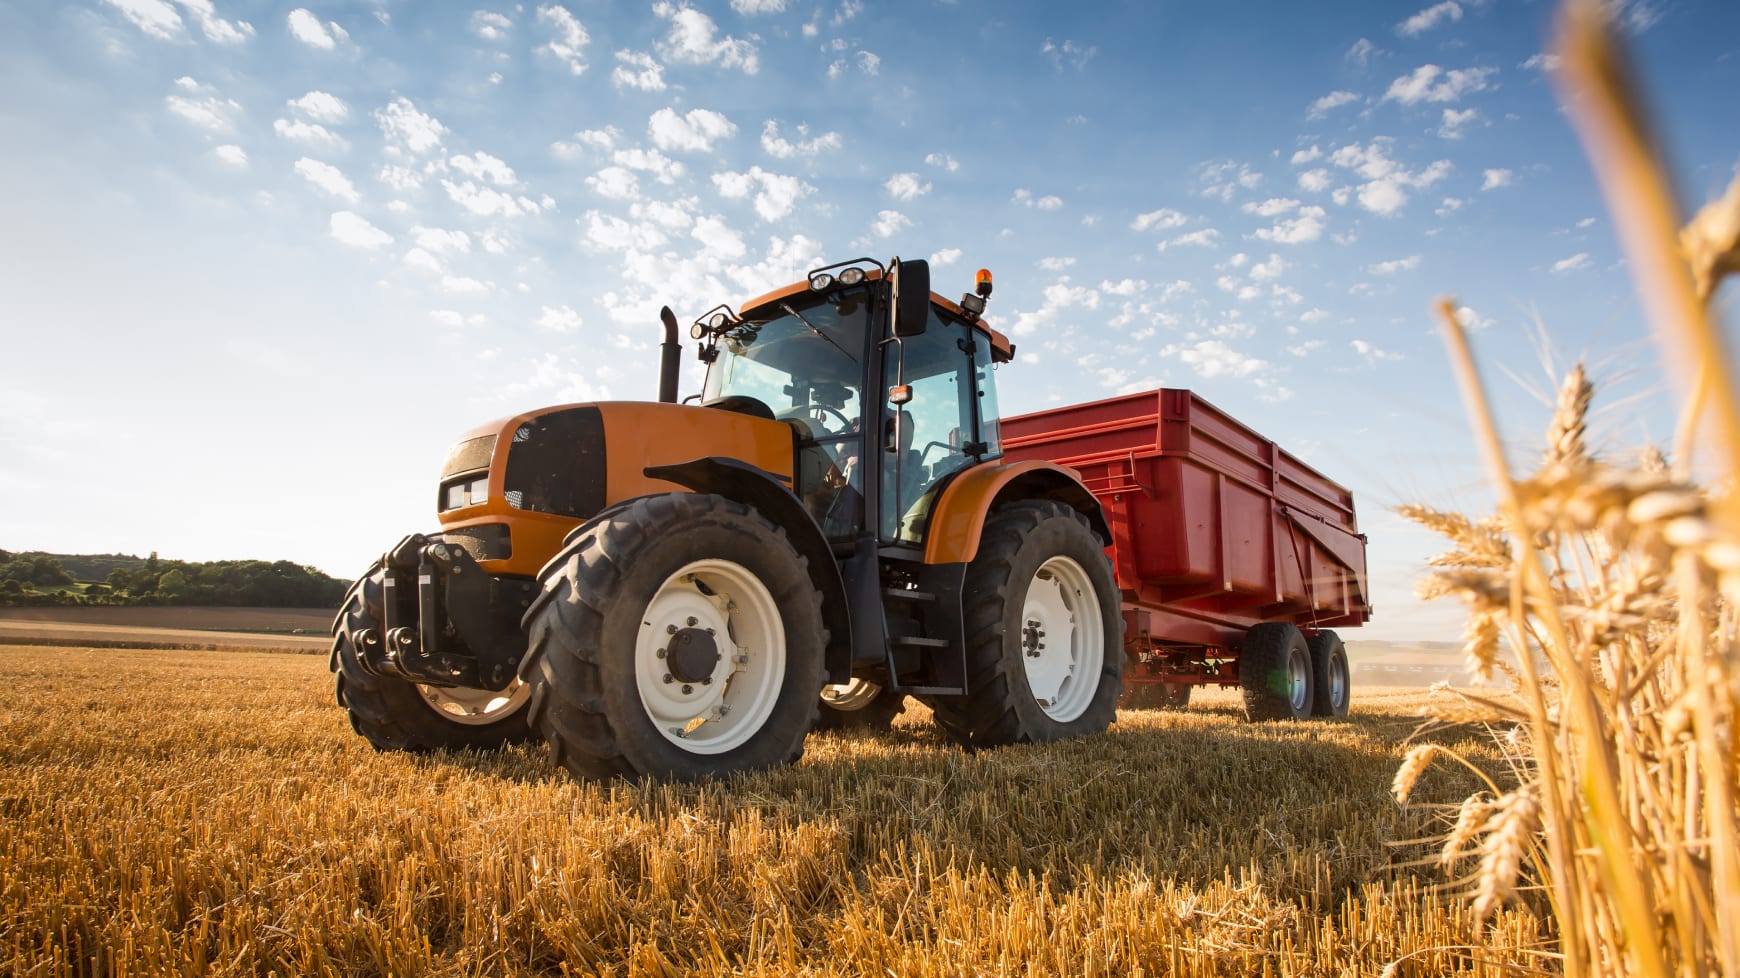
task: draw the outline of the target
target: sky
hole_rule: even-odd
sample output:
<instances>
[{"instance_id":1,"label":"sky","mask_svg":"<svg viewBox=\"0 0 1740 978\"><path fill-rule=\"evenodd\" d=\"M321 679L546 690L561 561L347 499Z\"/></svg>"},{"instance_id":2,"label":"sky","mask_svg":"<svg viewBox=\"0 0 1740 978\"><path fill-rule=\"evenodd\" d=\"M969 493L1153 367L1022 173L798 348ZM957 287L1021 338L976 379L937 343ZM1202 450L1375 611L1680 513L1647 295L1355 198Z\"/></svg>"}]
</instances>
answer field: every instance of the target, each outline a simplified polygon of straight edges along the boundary
<instances>
[{"instance_id":1,"label":"sky","mask_svg":"<svg viewBox=\"0 0 1740 978\"><path fill-rule=\"evenodd\" d=\"M1596 444L1615 455L1672 437L1676 380L1650 339L1611 225L1552 81L1551 4L1526 0L1295 3L705 0L499 4L362 0L301 6L217 0L0 0L0 494L0 548L75 553L156 551L173 559L288 559L350 578L406 533L434 529L436 475L448 445L480 423L551 403L654 398L661 304L688 320L847 258L929 258L937 292L966 293L979 266L997 277L986 318L1018 345L996 378L1007 415L1163 386L1190 388L1353 490L1368 543L1374 621L1348 638L1454 641L1460 610L1419 604L1411 592L1437 542L1391 512L1407 501L1486 513L1491 505L1431 307L1455 295L1518 463L1538 453L1556 373L1584 358L1599 385ZM1644 76L1687 208L1718 196L1740 161L1740 6L1729 0L1627 0L1614 8ZM699 390L701 366L686 356L683 394Z\"/></svg>"}]
</instances>

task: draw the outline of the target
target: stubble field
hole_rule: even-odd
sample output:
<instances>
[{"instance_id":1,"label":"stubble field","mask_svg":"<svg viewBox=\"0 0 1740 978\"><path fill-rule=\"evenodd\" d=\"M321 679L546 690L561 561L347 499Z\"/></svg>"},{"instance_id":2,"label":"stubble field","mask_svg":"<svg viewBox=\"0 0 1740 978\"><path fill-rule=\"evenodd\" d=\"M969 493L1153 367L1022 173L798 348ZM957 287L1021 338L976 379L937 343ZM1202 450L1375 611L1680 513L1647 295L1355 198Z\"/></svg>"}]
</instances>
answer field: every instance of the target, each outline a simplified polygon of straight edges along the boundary
<instances>
[{"instance_id":1,"label":"stubble field","mask_svg":"<svg viewBox=\"0 0 1740 978\"><path fill-rule=\"evenodd\" d=\"M1501 913L1484 936L1432 866L1428 847L1404 842L1443 829L1429 803L1466 797L1473 777L1446 768L1428 775L1404 810L1388 794L1423 692L1356 693L1347 721L1247 725L1232 693L1202 692L1188 713L1124 712L1108 734L1057 745L965 753L947 743L915 704L887 736L813 735L798 766L703 786L574 784L532 746L483 755L378 755L348 729L321 656L227 652L0 646L0 974L731 975L1373 975L1399 959L1396 975L1504 974L1503 963L1537 968L1545 920L1522 908ZM1443 740L1498 767L1484 736Z\"/></svg>"}]
</instances>

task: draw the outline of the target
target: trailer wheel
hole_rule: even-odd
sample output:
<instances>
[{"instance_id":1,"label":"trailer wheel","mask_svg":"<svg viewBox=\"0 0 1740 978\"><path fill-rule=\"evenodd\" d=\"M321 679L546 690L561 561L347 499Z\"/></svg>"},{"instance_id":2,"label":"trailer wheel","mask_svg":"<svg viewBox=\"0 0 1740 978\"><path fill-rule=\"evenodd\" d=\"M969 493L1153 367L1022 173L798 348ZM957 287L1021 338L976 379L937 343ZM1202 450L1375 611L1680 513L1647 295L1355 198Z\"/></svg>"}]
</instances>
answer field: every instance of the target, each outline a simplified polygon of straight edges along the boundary
<instances>
[{"instance_id":1,"label":"trailer wheel","mask_svg":"<svg viewBox=\"0 0 1740 978\"><path fill-rule=\"evenodd\" d=\"M821 618L821 598L802 559L779 527L741 503L710 494L673 493L645 497L590 521L541 572L542 591L523 619L531 644L519 675L533 686L531 720L558 763L579 778L652 777L692 780L795 762L817 714L827 633Z\"/></svg>"},{"instance_id":2,"label":"trailer wheel","mask_svg":"<svg viewBox=\"0 0 1740 978\"><path fill-rule=\"evenodd\" d=\"M531 690L516 678L505 691L427 686L389 677L377 677L364 670L357 656L353 636L367 627L378 630L383 619L381 599L384 572L378 563L349 588L333 627L334 643L329 667L336 673L336 699L347 711L353 730L379 750L427 751L495 748L533 738L525 713Z\"/></svg>"},{"instance_id":3,"label":"trailer wheel","mask_svg":"<svg viewBox=\"0 0 1740 978\"><path fill-rule=\"evenodd\" d=\"M1185 684L1163 683L1146 683L1127 685L1119 701L1119 709L1151 709L1173 711L1183 710L1188 707L1193 687Z\"/></svg>"},{"instance_id":4,"label":"trailer wheel","mask_svg":"<svg viewBox=\"0 0 1740 978\"><path fill-rule=\"evenodd\" d=\"M820 700L820 708L815 730L847 730L873 732L889 730L897 716L904 712L906 696L869 680L854 678L849 683L823 686Z\"/></svg>"},{"instance_id":5,"label":"trailer wheel","mask_svg":"<svg viewBox=\"0 0 1740 978\"><path fill-rule=\"evenodd\" d=\"M1349 665L1344 644L1334 631L1319 631L1308 643L1310 653L1315 691L1313 716L1340 718L1348 716L1351 688Z\"/></svg>"},{"instance_id":6,"label":"trailer wheel","mask_svg":"<svg viewBox=\"0 0 1740 978\"><path fill-rule=\"evenodd\" d=\"M969 747L1052 741L1101 732L1114 720L1124 661L1120 596L1104 547L1080 513L1054 501L1025 501L999 508L986 522L978 555L968 568L962 605L966 623L967 694L929 698L939 726L953 739Z\"/></svg>"},{"instance_id":7,"label":"trailer wheel","mask_svg":"<svg viewBox=\"0 0 1740 978\"><path fill-rule=\"evenodd\" d=\"M1313 713L1314 685L1311 653L1303 634L1292 623L1268 622L1258 624L1247 631L1239 659L1239 672L1247 718L1252 721L1308 718Z\"/></svg>"}]
</instances>

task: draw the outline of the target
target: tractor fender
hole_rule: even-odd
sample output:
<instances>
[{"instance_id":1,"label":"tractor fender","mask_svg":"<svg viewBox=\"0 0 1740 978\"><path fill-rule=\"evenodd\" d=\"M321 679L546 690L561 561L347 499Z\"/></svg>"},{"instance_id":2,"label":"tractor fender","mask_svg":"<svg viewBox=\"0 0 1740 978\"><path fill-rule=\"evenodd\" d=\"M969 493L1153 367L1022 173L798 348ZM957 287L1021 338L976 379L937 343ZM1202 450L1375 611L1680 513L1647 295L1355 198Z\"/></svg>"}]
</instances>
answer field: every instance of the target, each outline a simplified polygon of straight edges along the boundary
<instances>
[{"instance_id":1,"label":"tractor fender","mask_svg":"<svg viewBox=\"0 0 1740 978\"><path fill-rule=\"evenodd\" d=\"M748 505L783 529L799 555L806 559L812 580L822 596L823 621L829 636L823 663L829 684L850 682L852 663L852 622L841 571L823 532L803 504L778 476L734 458L704 457L681 463L645 467L646 477L671 482L698 493L714 494Z\"/></svg>"},{"instance_id":2,"label":"tractor fender","mask_svg":"<svg viewBox=\"0 0 1740 978\"><path fill-rule=\"evenodd\" d=\"M977 556L983 527L991 511L999 505L1022 500L1045 499L1056 500L1081 513L1106 546L1113 539L1101 506L1074 471L1051 461L1031 460L978 466L963 472L944 489L930 517L925 559L927 565L970 562Z\"/></svg>"}]
</instances>

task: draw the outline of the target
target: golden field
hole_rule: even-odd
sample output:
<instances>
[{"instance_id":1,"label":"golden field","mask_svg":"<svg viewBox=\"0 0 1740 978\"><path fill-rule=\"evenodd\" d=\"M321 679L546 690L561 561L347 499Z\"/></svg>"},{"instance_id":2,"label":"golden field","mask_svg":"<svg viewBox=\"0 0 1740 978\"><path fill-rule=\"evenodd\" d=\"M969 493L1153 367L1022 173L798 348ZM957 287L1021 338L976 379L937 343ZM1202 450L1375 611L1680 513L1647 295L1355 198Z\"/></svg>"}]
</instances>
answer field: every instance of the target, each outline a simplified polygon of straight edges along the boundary
<instances>
[{"instance_id":1,"label":"golden field","mask_svg":"<svg viewBox=\"0 0 1740 978\"><path fill-rule=\"evenodd\" d=\"M1232 692L1198 691L1202 705L1184 713L1124 712L1108 734L1056 745L967 753L948 745L916 704L888 736L813 735L798 766L701 786L575 784L530 746L487 755L378 755L348 729L322 658L279 654L0 646L0 974L541 975L545 974L1374 975L1400 959L1395 975L1503 974L1502 962L1538 968L1547 918L1513 907L1477 933L1470 911L1443 887L1428 844L1397 844L1444 830L1434 804L1469 795L1474 775L1452 767L1427 773L1405 809L1389 795L1423 692L1356 693L1348 720L1247 725ZM1441 741L1503 776L1489 739L1473 734Z\"/></svg>"}]
</instances>

